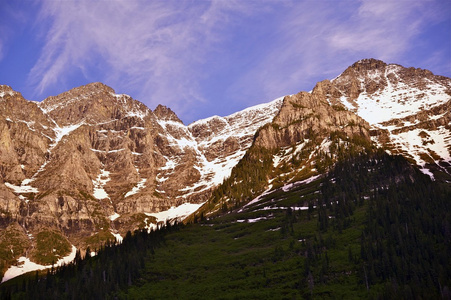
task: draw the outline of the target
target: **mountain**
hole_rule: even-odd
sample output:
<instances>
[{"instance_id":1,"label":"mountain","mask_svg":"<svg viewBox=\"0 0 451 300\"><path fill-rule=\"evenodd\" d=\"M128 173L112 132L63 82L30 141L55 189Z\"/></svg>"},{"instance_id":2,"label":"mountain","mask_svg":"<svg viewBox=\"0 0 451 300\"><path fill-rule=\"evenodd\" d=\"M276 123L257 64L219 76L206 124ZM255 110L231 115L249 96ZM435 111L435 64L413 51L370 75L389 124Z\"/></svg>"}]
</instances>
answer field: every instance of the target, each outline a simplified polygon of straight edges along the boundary
<instances>
[{"instance_id":1,"label":"mountain","mask_svg":"<svg viewBox=\"0 0 451 300\"><path fill-rule=\"evenodd\" d=\"M311 91L285 97L281 108L273 121L260 128L257 132L253 144L227 180L215 192L210 202L202 208L201 212L207 216L227 209L240 207L260 195L285 186L284 190L303 183L310 178L317 178L323 176L338 162L348 158L374 152L378 146L393 154L401 154L420 167L421 171L435 179L449 183L451 179L451 141L450 137L451 97L451 78L433 75L430 71L399 66L372 59L365 59L355 63L334 79L321 81Z\"/></svg>"},{"instance_id":2,"label":"mountain","mask_svg":"<svg viewBox=\"0 0 451 300\"><path fill-rule=\"evenodd\" d=\"M201 218L198 223L167 225L156 231L141 230L125 236L123 242L118 245L107 243L93 257L76 255L73 263L41 272L28 274L4 283L0 286L0 299L76 299L80 298L99 299L139 299L156 298L209 299L213 298L230 299L286 299L337 299L449 299L451 282L451 259L448 255L451 249L450 210L451 188L437 181L432 181L401 156L392 156L381 150L339 161L323 178L312 178L307 181L273 190L250 202L240 210L230 211L214 218Z\"/></svg>"},{"instance_id":3,"label":"mountain","mask_svg":"<svg viewBox=\"0 0 451 300\"><path fill-rule=\"evenodd\" d=\"M388 149L390 153L401 154L411 159L412 162L422 167L422 171L431 176L445 177L449 182L451 173L451 82L450 78L433 75L430 71L413 68L407 68L394 64L387 64L381 61L372 59L367 59L357 62L348 68L338 77L331 81L332 87L329 91L328 101L333 105L340 103L370 123L374 132L373 139L377 144Z\"/></svg>"},{"instance_id":4,"label":"mountain","mask_svg":"<svg viewBox=\"0 0 451 300\"><path fill-rule=\"evenodd\" d=\"M450 182L450 119L451 79L434 75L430 71L387 64L379 60L369 59L356 62L335 79L319 82L312 91L279 98L269 103L258 105L225 117L214 116L186 126L170 108L160 105L153 111L128 95L118 94L111 88L100 83L92 83L38 102L28 101L8 86L0 86L0 256L3 272L20 257L49 266L77 249L97 249L109 239L121 239L130 230L156 228L168 218L185 218L198 209L189 219L194 220L234 210L250 210L268 195L297 189L309 183L321 181L341 162L352 158L375 155L380 147L393 154L401 153L435 181ZM305 200L296 202L298 207L307 207L320 191L316 189L305 195Z\"/></svg>"},{"instance_id":5,"label":"mountain","mask_svg":"<svg viewBox=\"0 0 451 300\"><path fill-rule=\"evenodd\" d=\"M169 108L160 105L153 111L127 95L116 94L114 90L100 83L92 83L46 99L41 102L28 101L8 86L0 86L0 117L1 138L0 151L1 171L0 176L1 242L4 249L14 249L3 254L4 264L8 265L30 249L29 257L41 263L50 263L68 254L73 244L82 249L98 247L107 240L145 226L152 229L172 207L184 204L184 211L175 211L176 215L188 215L208 199L212 189L225 178L251 145L255 131L273 118L282 103L282 99L256 106L226 117L214 117L185 126ZM42 234L60 238L64 246L60 250L52 248L38 250L39 238ZM21 242L14 243L12 235L16 236ZM41 255L50 257L42 260Z\"/></svg>"}]
</instances>

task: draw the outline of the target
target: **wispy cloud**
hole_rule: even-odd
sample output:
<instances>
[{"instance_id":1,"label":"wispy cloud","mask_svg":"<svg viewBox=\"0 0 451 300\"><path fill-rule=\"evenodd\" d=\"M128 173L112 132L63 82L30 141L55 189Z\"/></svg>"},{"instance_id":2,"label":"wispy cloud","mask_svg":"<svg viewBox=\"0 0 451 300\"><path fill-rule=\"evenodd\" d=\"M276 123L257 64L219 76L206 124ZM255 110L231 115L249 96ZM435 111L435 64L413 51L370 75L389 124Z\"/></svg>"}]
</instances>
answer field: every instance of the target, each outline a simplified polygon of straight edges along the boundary
<instances>
[{"instance_id":1,"label":"wispy cloud","mask_svg":"<svg viewBox=\"0 0 451 300\"><path fill-rule=\"evenodd\" d=\"M382 59L393 59L405 51L409 41L419 33L420 26L426 21L424 16L420 15L418 10L421 9L424 3L415 1L370 1L366 0L361 2L361 5L356 9L349 22L343 23L336 28L335 32L328 37L330 47L334 50L342 50L353 53L372 53Z\"/></svg>"},{"instance_id":2,"label":"wispy cloud","mask_svg":"<svg viewBox=\"0 0 451 300\"><path fill-rule=\"evenodd\" d=\"M361 1L342 1L338 2L330 1L292 1L277 26L279 34L275 37L266 57L254 68L245 73L230 90L236 94L252 81L259 80L255 84L262 87L261 97L269 99L287 93L311 89L316 81L336 76L350 64L359 59L372 57L384 60L388 62L401 62L403 55L415 45L414 40L428 24L442 20L444 15L437 11L437 1L384 1L365 0Z\"/></svg>"},{"instance_id":3,"label":"wispy cloud","mask_svg":"<svg viewBox=\"0 0 451 300\"><path fill-rule=\"evenodd\" d=\"M227 101L227 105L242 108L289 93L312 88L316 81L335 76L351 63L360 58L373 57L392 62L398 62L429 23L442 19L445 14L437 9L439 0L423 1L387 1L383 0L337 1L254 0L242 1L236 0L186 1L180 0L156 1L48 1L42 2L39 18L45 31L44 46L38 60L29 74L29 80L35 84L38 96L44 96L50 87L63 84L78 72L83 74L87 81L102 81L121 92L128 92L151 107L159 103L167 104L184 118L193 118L201 106L210 106L213 101Z\"/></svg>"},{"instance_id":4,"label":"wispy cloud","mask_svg":"<svg viewBox=\"0 0 451 300\"><path fill-rule=\"evenodd\" d=\"M235 13L246 10L242 1L197 1L193 2L179 1L45 1L39 14L42 20L52 20L40 58L29 74L29 79L35 83L39 94L43 94L50 86L63 82L70 72L81 71L88 79L103 80L118 90L140 90L139 94L134 96L150 105L161 103L171 103L173 108L182 112L193 102L204 101L198 86L198 79L204 76L200 66L208 55L222 39L220 31L232 21ZM99 78L95 77L96 67L104 74Z\"/></svg>"}]
</instances>

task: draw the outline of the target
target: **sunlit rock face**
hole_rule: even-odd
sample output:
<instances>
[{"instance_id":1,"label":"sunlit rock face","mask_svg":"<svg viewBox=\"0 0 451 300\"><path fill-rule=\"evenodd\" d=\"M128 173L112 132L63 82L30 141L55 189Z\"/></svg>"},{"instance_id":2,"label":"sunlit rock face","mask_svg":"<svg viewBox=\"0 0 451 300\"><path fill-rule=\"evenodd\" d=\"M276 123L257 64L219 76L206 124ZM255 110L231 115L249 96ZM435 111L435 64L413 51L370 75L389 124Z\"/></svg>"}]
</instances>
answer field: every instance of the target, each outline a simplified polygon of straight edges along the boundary
<instances>
[{"instance_id":1,"label":"sunlit rock face","mask_svg":"<svg viewBox=\"0 0 451 300\"><path fill-rule=\"evenodd\" d=\"M124 234L128 231L151 225L152 218L147 218L145 214L160 212L188 202L200 204L208 199L213 188L222 182L250 146L256 130L274 117L282 102L281 98L227 117L215 117L185 126L171 109L160 105L153 111L128 95L118 94L111 88L100 83L92 83L46 99L40 103L25 100L19 93L6 86L0 86L0 194L1 224L3 230L12 224L20 224L26 234L35 235L47 227L57 231L78 247L87 247L99 232Z\"/></svg>"},{"instance_id":2,"label":"sunlit rock face","mask_svg":"<svg viewBox=\"0 0 451 300\"><path fill-rule=\"evenodd\" d=\"M287 169L295 154L298 158L305 154L305 168L315 169L315 158L333 158L331 153L347 143L347 138L357 137L384 147L392 153L400 153L408 157L434 179L450 180L451 124L451 79L435 75L426 70L408 68L372 59L366 59L355 63L335 79L319 82L312 91L279 98L271 102L255 106L225 117L214 116L185 125L170 108L160 105L153 111L128 95L118 94L111 88L101 83L92 83L46 99L40 103L26 100L20 93L5 85L0 85L0 234L0 241L5 247L21 248L8 257L0 257L6 266L37 245L38 233L52 231L78 248L95 247L118 234L124 235L128 230L151 227L158 221L152 215L186 203L199 205L209 199L214 189L230 176L232 170L252 146L281 150L274 157L274 167ZM340 132L340 139L335 146L330 140L331 132ZM13 241L21 241L28 237L25 247L13 247Z\"/></svg>"},{"instance_id":3,"label":"sunlit rock face","mask_svg":"<svg viewBox=\"0 0 451 300\"><path fill-rule=\"evenodd\" d=\"M440 177L451 175L451 79L443 76L438 76L427 70L412 68L408 68L395 64L387 64L381 61L372 59L366 59L357 62L348 68L339 76L331 81L332 88L328 90L328 101L332 104L340 103L364 119L372 125L373 133L373 140L382 146L388 148L390 152L402 154L418 165L422 166L423 172L434 178L434 174Z\"/></svg>"}]
</instances>

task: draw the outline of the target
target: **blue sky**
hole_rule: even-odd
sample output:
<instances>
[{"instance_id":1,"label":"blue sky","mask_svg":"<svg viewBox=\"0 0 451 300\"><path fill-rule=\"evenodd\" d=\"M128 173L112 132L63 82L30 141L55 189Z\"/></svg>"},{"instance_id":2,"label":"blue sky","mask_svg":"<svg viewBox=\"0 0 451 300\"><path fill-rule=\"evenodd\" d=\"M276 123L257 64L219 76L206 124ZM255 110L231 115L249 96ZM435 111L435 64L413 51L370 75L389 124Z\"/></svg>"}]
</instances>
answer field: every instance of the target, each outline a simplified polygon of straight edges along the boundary
<instances>
[{"instance_id":1,"label":"blue sky","mask_svg":"<svg viewBox=\"0 0 451 300\"><path fill-rule=\"evenodd\" d=\"M214 115L224 116L253 105L267 102L284 95L311 90L317 81L334 78L348 66L360 59L373 57L391 63L428 69L435 74L451 77L451 0L347 0L343 1L327 0L306 1L294 0L199 0L101 1L95 0L35 1L31 0L19 1L0 0L0 84L6 84L23 94L26 99L40 101L48 97L90 82L100 81L114 88L117 93L127 93L153 110L159 103L171 107L186 124L196 120Z\"/></svg>"}]
</instances>

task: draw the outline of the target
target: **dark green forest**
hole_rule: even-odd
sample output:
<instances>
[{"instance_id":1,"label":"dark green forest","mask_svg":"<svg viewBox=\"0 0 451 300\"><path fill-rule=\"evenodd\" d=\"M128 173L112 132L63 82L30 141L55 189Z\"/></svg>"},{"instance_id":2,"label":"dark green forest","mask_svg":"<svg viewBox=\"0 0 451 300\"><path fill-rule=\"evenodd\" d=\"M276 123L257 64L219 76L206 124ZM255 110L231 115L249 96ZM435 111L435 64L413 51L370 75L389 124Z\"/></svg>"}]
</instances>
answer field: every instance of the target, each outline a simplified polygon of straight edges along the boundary
<instances>
[{"instance_id":1,"label":"dark green forest","mask_svg":"<svg viewBox=\"0 0 451 300\"><path fill-rule=\"evenodd\" d=\"M41 273L27 274L0 285L1 299L341 299L451 299L451 190L448 184L433 181L400 156L390 156L381 150L350 157L336 164L327 175L309 183L297 186L288 191L277 189L261 198L259 202L239 210L234 202L232 207L224 207L222 215L214 218L197 217L195 223L168 225L156 231L138 231L127 234L122 244L108 243L98 250L97 256L81 258L80 253L72 264Z\"/></svg>"}]
</instances>

